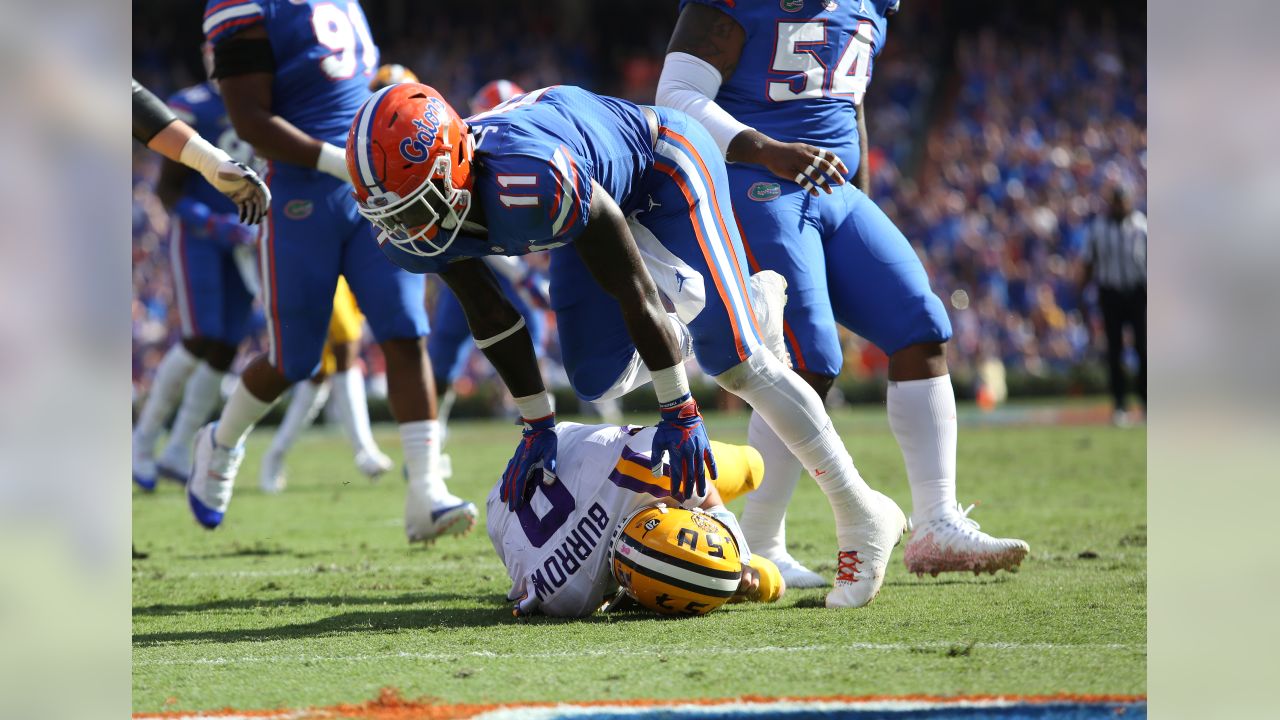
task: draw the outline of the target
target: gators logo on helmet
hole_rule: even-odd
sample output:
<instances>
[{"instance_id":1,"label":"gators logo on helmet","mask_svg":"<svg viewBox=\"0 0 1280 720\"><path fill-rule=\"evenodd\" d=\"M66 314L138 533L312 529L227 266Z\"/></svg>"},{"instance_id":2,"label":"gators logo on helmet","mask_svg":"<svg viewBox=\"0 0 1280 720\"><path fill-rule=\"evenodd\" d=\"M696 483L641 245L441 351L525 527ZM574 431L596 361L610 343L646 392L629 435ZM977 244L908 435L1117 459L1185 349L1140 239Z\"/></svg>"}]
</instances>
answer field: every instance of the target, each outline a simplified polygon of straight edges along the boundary
<instances>
[{"instance_id":1,"label":"gators logo on helmet","mask_svg":"<svg viewBox=\"0 0 1280 720\"><path fill-rule=\"evenodd\" d=\"M702 615L716 609L735 594L742 576L742 566L737 546L729 530L717 520L699 510L689 510L657 504L637 510L615 529L610 556L613 575L625 591L643 606L658 613L677 615Z\"/></svg>"},{"instance_id":2,"label":"gators logo on helmet","mask_svg":"<svg viewBox=\"0 0 1280 720\"><path fill-rule=\"evenodd\" d=\"M373 94L357 112L347 138L346 157L360 214L380 228L379 243L390 242L408 253L429 258L444 252L457 235L470 210L472 201L474 139L468 132L467 124L434 88L419 83L405 82L388 86Z\"/></svg>"}]
</instances>

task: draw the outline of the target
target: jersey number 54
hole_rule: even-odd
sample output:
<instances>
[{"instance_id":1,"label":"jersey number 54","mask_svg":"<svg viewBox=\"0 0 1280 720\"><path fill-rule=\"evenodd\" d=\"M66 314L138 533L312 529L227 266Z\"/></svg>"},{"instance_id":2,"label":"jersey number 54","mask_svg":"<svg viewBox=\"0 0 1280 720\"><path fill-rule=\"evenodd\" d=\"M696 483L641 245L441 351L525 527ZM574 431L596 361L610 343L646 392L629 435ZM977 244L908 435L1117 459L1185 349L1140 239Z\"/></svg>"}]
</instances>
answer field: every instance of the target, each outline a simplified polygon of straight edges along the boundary
<instances>
[{"instance_id":1,"label":"jersey number 54","mask_svg":"<svg viewBox=\"0 0 1280 720\"><path fill-rule=\"evenodd\" d=\"M869 81L873 47L872 22L860 21L856 32L848 38L833 69L821 57L826 53L829 41L827 25L824 21L778 22L771 73L791 76L784 80L768 80L767 93L770 100L780 102L829 96L850 98L856 106L861 103Z\"/></svg>"}]
</instances>

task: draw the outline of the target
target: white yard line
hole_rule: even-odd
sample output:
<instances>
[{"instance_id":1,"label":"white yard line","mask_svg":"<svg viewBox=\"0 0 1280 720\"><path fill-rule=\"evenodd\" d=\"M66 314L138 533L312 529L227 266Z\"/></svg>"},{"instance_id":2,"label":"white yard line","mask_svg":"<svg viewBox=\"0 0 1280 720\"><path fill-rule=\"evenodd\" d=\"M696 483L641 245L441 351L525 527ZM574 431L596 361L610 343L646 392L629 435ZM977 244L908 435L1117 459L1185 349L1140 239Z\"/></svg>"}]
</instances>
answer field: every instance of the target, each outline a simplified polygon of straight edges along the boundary
<instances>
[{"instance_id":1,"label":"white yard line","mask_svg":"<svg viewBox=\"0 0 1280 720\"><path fill-rule=\"evenodd\" d=\"M168 659L134 659L133 667L164 666L262 664L357 663L392 660L453 660L462 658L509 659L560 659L606 657L648 657L698 655L782 654L844 651L897 652L916 650L943 650L955 647L961 649L971 647L967 641L930 641L911 643L858 643L791 646L769 646L752 648L678 647L663 650L608 648L526 653L503 653L484 650L452 652L402 652L343 655L255 655ZM1145 652L1145 645L1131 644L1085 644L981 642L972 644L972 649L1002 651L1139 650ZM147 651L135 647L135 654Z\"/></svg>"}]
</instances>

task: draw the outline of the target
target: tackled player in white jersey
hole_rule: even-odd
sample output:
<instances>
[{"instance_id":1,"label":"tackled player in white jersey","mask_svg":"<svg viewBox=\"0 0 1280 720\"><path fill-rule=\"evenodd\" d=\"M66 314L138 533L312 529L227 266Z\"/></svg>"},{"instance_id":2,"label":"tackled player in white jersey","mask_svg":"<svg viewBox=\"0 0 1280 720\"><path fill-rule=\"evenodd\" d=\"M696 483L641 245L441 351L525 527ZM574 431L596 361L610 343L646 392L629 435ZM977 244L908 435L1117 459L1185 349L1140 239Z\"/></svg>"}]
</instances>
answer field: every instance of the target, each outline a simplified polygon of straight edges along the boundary
<instances>
[{"instance_id":1,"label":"tackled player in white jersey","mask_svg":"<svg viewBox=\"0 0 1280 720\"><path fill-rule=\"evenodd\" d=\"M705 614L727 601L748 599L773 602L786 590L780 572L767 558L751 555L733 514L723 504L760 486L764 462L754 448L711 441L720 472L705 494L682 502L675 501L668 467L655 478L650 459L655 427L558 423L558 476L543 475L530 499L515 512L508 512L498 482L488 496L488 534L513 583L508 598L517 617L538 613L561 617L582 617L592 614L624 584L625 589L610 605L617 608L625 596L663 614Z\"/></svg>"}]
</instances>

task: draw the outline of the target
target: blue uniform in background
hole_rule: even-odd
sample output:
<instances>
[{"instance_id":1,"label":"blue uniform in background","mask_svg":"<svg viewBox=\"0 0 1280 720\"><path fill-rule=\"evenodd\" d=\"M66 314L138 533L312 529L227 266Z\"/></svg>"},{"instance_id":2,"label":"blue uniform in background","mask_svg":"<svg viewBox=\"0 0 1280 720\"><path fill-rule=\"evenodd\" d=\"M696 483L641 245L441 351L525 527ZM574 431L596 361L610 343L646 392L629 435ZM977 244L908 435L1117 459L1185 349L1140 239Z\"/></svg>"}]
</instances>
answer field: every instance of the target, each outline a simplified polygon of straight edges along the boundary
<instances>
[{"instance_id":1,"label":"blue uniform in background","mask_svg":"<svg viewBox=\"0 0 1280 720\"><path fill-rule=\"evenodd\" d=\"M439 283L435 309L431 319L432 330L428 340L427 347L437 387L441 388L454 383L464 370L467 362L475 348L463 308L448 286ZM526 301L506 277L498 273L498 283L504 293L524 319L538 357L542 357L545 345L547 319L543 310Z\"/></svg>"},{"instance_id":2,"label":"blue uniform in background","mask_svg":"<svg viewBox=\"0 0 1280 720\"><path fill-rule=\"evenodd\" d=\"M660 128L656 145L641 107L627 101L599 96L575 87L557 86L528 93L467 120L477 140L473 197L483 208L488 231L487 239L460 234L444 254L426 258L407 253L388 242L381 247L394 262L417 272L439 272L452 260L498 254L519 255L553 247L550 288L566 370L577 393L588 400L600 397L614 382L636 353L615 300L601 290L572 247L562 247L579 236L587 224L594 183L610 194L630 220L633 234L655 282L690 328L698 361L707 372L716 375L744 361L759 343L759 334L746 292L739 236L731 216L724 166L713 140L700 125L679 112L655 108Z\"/></svg>"},{"instance_id":3,"label":"blue uniform in background","mask_svg":"<svg viewBox=\"0 0 1280 720\"><path fill-rule=\"evenodd\" d=\"M392 266L380 254L369 226L358 214L350 185L311 168L271 161L265 179L273 194L271 212L260 237L263 300L268 320L270 362L291 381L306 379L317 369L326 339L338 275L345 277L377 341L425 336L428 326L423 301L425 280ZM357 0L210 0L205 8L205 37L216 46L249 27L265 27L274 56L273 111L307 134L341 147L360 104L369 96L368 84L378 67L379 53Z\"/></svg>"},{"instance_id":4,"label":"blue uniform in background","mask_svg":"<svg viewBox=\"0 0 1280 720\"><path fill-rule=\"evenodd\" d=\"M832 194L812 197L798 185L755 165L735 164L727 166L732 198L751 272L774 269L788 279L788 301L785 312L785 335L795 368L829 376L838 375L843 362L836 321L891 354L915 343L947 341L952 331L943 303L930 289L927 274L909 242L879 207L850 183L834 188ZM728 14L745 30L746 40L733 76L725 78L715 101L740 121L782 142L803 142L834 151L855 172L860 157L854 104L860 103L871 76L873 61L884 45L888 11L897 5L897 0L868 0L753 2L726 0L681 0L708 5Z\"/></svg>"},{"instance_id":5,"label":"blue uniform in background","mask_svg":"<svg viewBox=\"0 0 1280 720\"><path fill-rule=\"evenodd\" d=\"M235 205L197 173L191 172L185 182L182 196L175 206L170 238L170 258L183 337L217 340L233 346L238 345L250 330L253 298L250 288L255 279L246 280L236 259L236 252L253 252L249 247L255 231L240 223ZM177 116L233 158L247 164L252 163L252 148L238 138L227 117L223 103L214 83L208 82L178 91L167 102Z\"/></svg>"}]
</instances>

